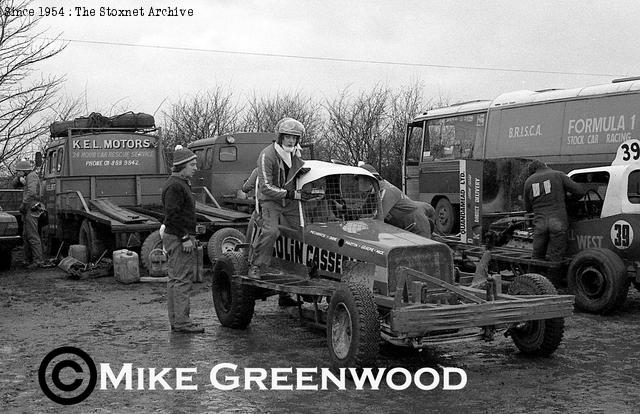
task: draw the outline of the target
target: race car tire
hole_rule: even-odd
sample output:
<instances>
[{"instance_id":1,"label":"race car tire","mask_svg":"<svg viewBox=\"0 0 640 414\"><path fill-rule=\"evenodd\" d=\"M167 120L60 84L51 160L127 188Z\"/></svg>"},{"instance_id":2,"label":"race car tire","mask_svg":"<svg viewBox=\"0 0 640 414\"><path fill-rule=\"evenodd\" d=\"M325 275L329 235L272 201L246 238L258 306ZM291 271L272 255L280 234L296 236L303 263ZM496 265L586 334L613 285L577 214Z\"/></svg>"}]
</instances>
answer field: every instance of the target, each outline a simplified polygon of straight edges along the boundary
<instances>
[{"instance_id":1,"label":"race car tire","mask_svg":"<svg viewBox=\"0 0 640 414\"><path fill-rule=\"evenodd\" d=\"M246 239L243 233L236 229L226 227L228 228L223 228L215 232L210 238L207 244L207 252L209 259L212 264L225 253L234 251L236 245L244 243Z\"/></svg>"},{"instance_id":2,"label":"race car tire","mask_svg":"<svg viewBox=\"0 0 640 414\"><path fill-rule=\"evenodd\" d=\"M456 219L455 211L450 201L446 198L442 198L438 200L435 206L435 219L436 229L439 233L443 235L447 235L451 234L454 228L455 223Z\"/></svg>"},{"instance_id":3,"label":"race car tire","mask_svg":"<svg viewBox=\"0 0 640 414\"><path fill-rule=\"evenodd\" d=\"M147 236L142 245L141 250L141 259L142 267L148 271L151 270L151 255L157 253L162 253L159 251L163 249L162 239L161 238L158 229ZM166 270L162 271L156 271L152 276L150 272L150 276L159 277L163 277L167 276Z\"/></svg>"},{"instance_id":4,"label":"race car tire","mask_svg":"<svg viewBox=\"0 0 640 414\"><path fill-rule=\"evenodd\" d=\"M372 293L367 287L354 281L346 280L331 297L329 304L327 326L327 341L332 365L336 368L362 368L374 366L379 349L380 329L377 306Z\"/></svg>"},{"instance_id":5,"label":"race car tire","mask_svg":"<svg viewBox=\"0 0 640 414\"><path fill-rule=\"evenodd\" d=\"M575 296L575 303L577 308L583 311L592 313L609 314L622 305L628 295L629 285L626 268L622 259L613 252L606 249L595 248L580 251L572 260L567 273L567 281L569 292Z\"/></svg>"},{"instance_id":6,"label":"race car tire","mask_svg":"<svg viewBox=\"0 0 640 414\"><path fill-rule=\"evenodd\" d=\"M245 329L250 323L254 314L255 300L252 287L241 283L238 279L233 277L234 274L246 275L248 271L248 263L244 255L240 252L226 252L216 260L213 268L212 297L216 314L222 326L238 329Z\"/></svg>"},{"instance_id":7,"label":"race car tire","mask_svg":"<svg viewBox=\"0 0 640 414\"><path fill-rule=\"evenodd\" d=\"M88 220L84 220L79 228L78 239L79 244L86 245L88 261L93 262L99 259L101 255L105 252L106 248L104 241L100 237L99 233L96 228L95 225Z\"/></svg>"},{"instance_id":8,"label":"race car tire","mask_svg":"<svg viewBox=\"0 0 640 414\"><path fill-rule=\"evenodd\" d=\"M562 340L564 332L564 318L560 317L543 320L528 321L523 324L518 324L517 327L510 328L509 333L514 343L520 351L524 354L535 356L547 356L552 354L558 347ZM542 275L529 273L520 275L514 279L508 290L508 295L557 295L556 289L550 281Z\"/></svg>"}]
</instances>

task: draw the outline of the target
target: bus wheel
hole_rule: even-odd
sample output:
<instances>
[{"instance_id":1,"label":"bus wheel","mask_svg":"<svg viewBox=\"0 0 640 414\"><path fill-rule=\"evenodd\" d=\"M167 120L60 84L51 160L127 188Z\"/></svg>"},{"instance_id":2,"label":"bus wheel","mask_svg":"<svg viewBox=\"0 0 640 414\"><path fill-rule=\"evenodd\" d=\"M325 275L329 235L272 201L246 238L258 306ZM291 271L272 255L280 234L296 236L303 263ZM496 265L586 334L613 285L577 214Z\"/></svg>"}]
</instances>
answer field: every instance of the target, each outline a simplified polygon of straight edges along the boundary
<instances>
[{"instance_id":1,"label":"bus wheel","mask_svg":"<svg viewBox=\"0 0 640 414\"><path fill-rule=\"evenodd\" d=\"M455 212L453 207L449 200L445 198L441 198L437 203L435 207L435 222L437 231L442 234L445 235L451 234L453 230L455 222Z\"/></svg>"},{"instance_id":2,"label":"bus wheel","mask_svg":"<svg viewBox=\"0 0 640 414\"><path fill-rule=\"evenodd\" d=\"M610 250L595 248L597 249L581 250L573 259L568 270L567 281L569 292L575 296L576 307L586 312L608 314L612 312L624 302L627 296L629 287L626 268L622 259Z\"/></svg>"}]
</instances>

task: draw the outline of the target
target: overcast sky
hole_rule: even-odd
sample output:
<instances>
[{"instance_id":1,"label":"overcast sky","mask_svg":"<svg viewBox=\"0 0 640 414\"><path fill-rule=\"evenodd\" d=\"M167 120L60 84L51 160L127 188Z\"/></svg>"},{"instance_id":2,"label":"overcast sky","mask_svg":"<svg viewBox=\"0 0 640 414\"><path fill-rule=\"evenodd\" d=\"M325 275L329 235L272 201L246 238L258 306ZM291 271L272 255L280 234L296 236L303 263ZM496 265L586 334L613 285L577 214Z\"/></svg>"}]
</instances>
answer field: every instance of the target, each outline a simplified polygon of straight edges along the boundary
<instances>
[{"instance_id":1,"label":"overcast sky","mask_svg":"<svg viewBox=\"0 0 640 414\"><path fill-rule=\"evenodd\" d=\"M107 110L116 103L138 112L154 112L159 105L220 85L230 88L240 98L252 92L300 91L318 98L332 97L348 86L356 92L380 84L394 88L420 80L427 97L447 97L452 101L494 98L501 93L521 89L569 88L610 82L614 77L640 75L640 1L570 1L548 0L526 1L483 1L369 0L365 1L309 0L125 1L121 0L99 1L36 0L31 6L55 5L65 8L65 16L45 17L41 25L48 35L70 40L65 51L41 66L42 72L66 75L65 92L73 97L86 91L90 110ZM98 15L101 6L119 9L144 9L144 17L79 17L73 8L77 5L93 8ZM193 10L193 17L148 17L149 8L176 7ZM396 64L366 63L366 61L391 62ZM308 57L313 59L282 57L276 55ZM112 43L108 44L84 43L78 41Z\"/></svg>"}]
</instances>

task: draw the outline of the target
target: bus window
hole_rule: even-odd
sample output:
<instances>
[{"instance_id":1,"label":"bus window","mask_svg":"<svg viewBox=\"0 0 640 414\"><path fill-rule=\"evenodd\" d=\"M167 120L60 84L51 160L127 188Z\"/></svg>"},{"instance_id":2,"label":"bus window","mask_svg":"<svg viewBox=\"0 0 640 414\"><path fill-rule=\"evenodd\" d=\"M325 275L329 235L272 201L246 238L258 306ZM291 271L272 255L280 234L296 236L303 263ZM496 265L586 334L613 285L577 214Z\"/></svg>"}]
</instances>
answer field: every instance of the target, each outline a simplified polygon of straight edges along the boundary
<instances>
[{"instance_id":1,"label":"bus window","mask_svg":"<svg viewBox=\"0 0 640 414\"><path fill-rule=\"evenodd\" d=\"M64 148L60 147L62 148L59 148L57 153L56 168L56 172L61 172L63 163Z\"/></svg>"},{"instance_id":2,"label":"bus window","mask_svg":"<svg viewBox=\"0 0 640 414\"><path fill-rule=\"evenodd\" d=\"M219 160L222 162L232 162L237 160L237 148L233 146L228 146L230 147L221 147L219 153Z\"/></svg>"},{"instance_id":3,"label":"bus window","mask_svg":"<svg viewBox=\"0 0 640 414\"><path fill-rule=\"evenodd\" d=\"M422 139L423 139L423 122L418 125L413 125L409 127L407 132L406 159L406 165L418 165L421 158L420 155ZM429 151L426 148L425 151Z\"/></svg>"},{"instance_id":4,"label":"bus window","mask_svg":"<svg viewBox=\"0 0 640 414\"><path fill-rule=\"evenodd\" d=\"M425 140L425 148L430 148L429 156L435 159L465 159L472 158L473 149L476 139L484 137L485 119L485 113L480 114L473 114L456 116L452 117L427 121L427 136Z\"/></svg>"},{"instance_id":5,"label":"bus window","mask_svg":"<svg viewBox=\"0 0 640 414\"><path fill-rule=\"evenodd\" d=\"M47 159L47 165L46 172L47 170L49 174L52 174L55 170L56 162L56 156L55 158L56 151L54 150L50 150Z\"/></svg>"},{"instance_id":6,"label":"bus window","mask_svg":"<svg viewBox=\"0 0 640 414\"><path fill-rule=\"evenodd\" d=\"M640 204L640 170L635 170L629 174L628 181L628 188L627 192L629 201L634 204Z\"/></svg>"},{"instance_id":7,"label":"bus window","mask_svg":"<svg viewBox=\"0 0 640 414\"><path fill-rule=\"evenodd\" d=\"M212 147L208 147L206 151L205 162L204 160L205 168L207 169L211 169L213 162L213 149Z\"/></svg>"}]
</instances>

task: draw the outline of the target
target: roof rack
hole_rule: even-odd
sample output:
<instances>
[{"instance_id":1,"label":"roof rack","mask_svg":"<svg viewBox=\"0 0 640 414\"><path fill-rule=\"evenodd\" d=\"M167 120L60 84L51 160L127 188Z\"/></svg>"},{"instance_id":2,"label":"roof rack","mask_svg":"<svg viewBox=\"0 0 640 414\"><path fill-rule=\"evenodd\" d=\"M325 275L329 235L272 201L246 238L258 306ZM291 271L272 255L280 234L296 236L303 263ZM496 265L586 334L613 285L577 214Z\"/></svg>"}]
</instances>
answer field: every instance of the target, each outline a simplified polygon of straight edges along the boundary
<instances>
[{"instance_id":1,"label":"roof rack","mask_svg":"<svg viewBox=\"0 0 640 414\"><path fill-rule=\"evenodd\" d=\"M613 79L612 82L613 83L619 83L623 82L640 80L640 76L633 76L635 77L630 77Z\"/></svg>"}]
</instances>

